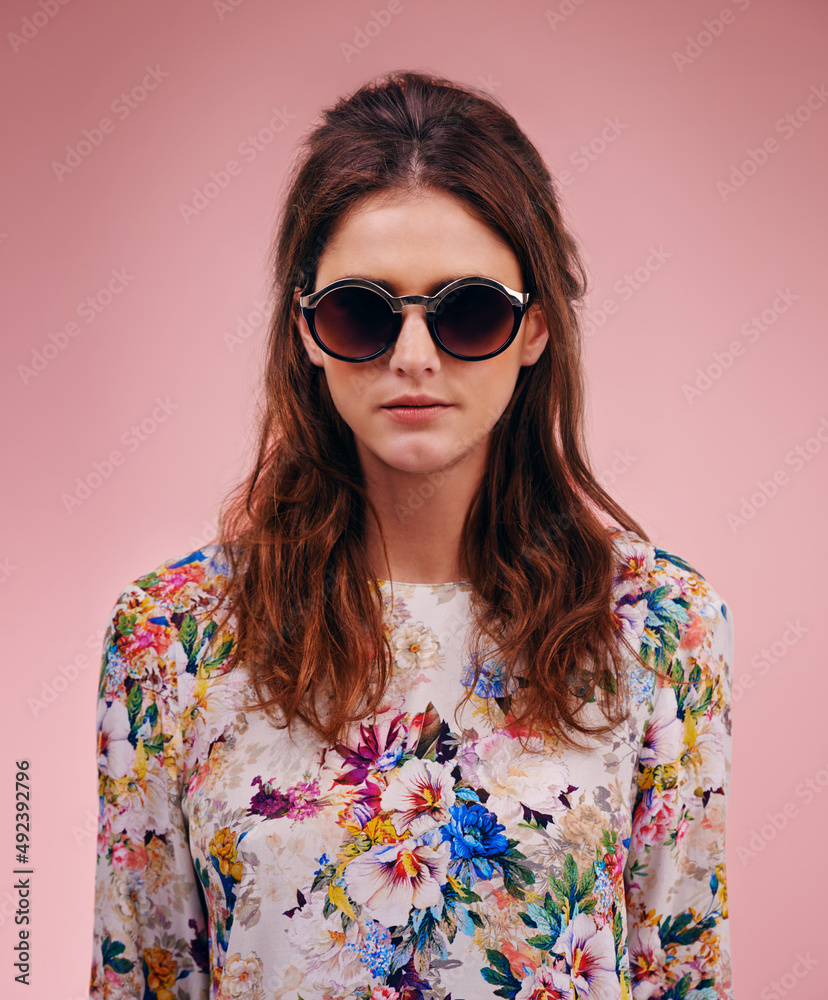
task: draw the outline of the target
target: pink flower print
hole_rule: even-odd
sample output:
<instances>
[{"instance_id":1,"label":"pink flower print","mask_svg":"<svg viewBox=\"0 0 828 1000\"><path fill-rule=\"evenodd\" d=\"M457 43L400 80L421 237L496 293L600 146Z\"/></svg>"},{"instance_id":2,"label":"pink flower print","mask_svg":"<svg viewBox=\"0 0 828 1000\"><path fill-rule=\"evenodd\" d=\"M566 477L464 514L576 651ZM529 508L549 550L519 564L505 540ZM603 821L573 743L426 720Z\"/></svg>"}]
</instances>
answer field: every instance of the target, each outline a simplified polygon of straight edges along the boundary
<instances>
[{"instance_id":1,"label":"pink flower print","mask_svg":"<svg viewBox=\"0 0 828 1000\"><path fill-rule=\"evenodd\" d=\"M143 845L121 840L112 847L112 865L117 870L142 871L146 868L148 861L148 853Z\"/></svg>"},{"instance_id":2,"label":"pink flower print","mask_svg":"<svg viewBox=\"0 0 828 1000\"><path fill-rule=\"evenodd\" d=\"M300 782L287 790L287 796L290 802L290 807L287 814L291 819L302 820L314 816L324 807L325 801L320 798L320 790L318 780L311 782Z\"/></svg>"},{"instance_id":3,"label":"pink flower print","mask_svg":"<svg viewBox=\"0 0 828 1000\"><path fill-rule=\"evenodd\" d=\"M631 847L634 851L641 852L646 845L654 846L666 841L675 818L678 807L676 787L660 792L654 787L645 791L634 816Z\"/></svg>"}]
</instances>

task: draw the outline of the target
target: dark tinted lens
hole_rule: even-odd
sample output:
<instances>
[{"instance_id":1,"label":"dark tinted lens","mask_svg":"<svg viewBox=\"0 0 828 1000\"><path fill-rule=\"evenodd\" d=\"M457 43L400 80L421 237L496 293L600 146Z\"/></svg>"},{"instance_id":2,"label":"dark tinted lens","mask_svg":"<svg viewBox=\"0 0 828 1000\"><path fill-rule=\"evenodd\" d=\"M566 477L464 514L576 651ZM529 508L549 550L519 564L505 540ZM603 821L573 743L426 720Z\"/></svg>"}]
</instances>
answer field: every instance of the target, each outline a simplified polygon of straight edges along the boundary
<instances>
[{"instance_id":1,"label":"dark tinted lens","mask_svg":"<svg viewBox=\"0 0 828 1000\"><path fill-rule=\"evenodd\" d=\"M393 313L387 302L378 294L368 289L357 287L342 287L329 292L319 302L315 311L315 322L316 332L324 344L336 353L349 358L365 358L377 353L388 343L393 325Z\"/></svg>"},{"instance_id":2,"label":"dark tinted lens","mask_svg":"<svg viewBox=\"0 0 828 1000\"><path fill-rule=\"evenodd\" d=\"M496 288L483 285L467 285L450 294L443 299L435 314L438 333L445 346L454 353L468 357L484 356L498 350L508 338L514 325L514 312L510 300Z\"/></svg>"}]
</instances>

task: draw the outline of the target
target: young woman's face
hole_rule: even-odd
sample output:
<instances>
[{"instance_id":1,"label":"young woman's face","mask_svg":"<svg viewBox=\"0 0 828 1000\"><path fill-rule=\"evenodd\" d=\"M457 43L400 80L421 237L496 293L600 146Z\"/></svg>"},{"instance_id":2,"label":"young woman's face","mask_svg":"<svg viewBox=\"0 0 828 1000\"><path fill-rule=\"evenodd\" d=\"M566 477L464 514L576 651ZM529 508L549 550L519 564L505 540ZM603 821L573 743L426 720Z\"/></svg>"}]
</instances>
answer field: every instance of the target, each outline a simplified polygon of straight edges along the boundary
<instances>
[{"instance_id":1,"label":"young woman's face","mask_svg":"<svg viewBox=\"0 0 828 1000\"><path fill-rule=\"evenodd\" d=\"M521 366L535 363L549 336L538 306L529 307L516 337L505 351L485 361L464 361L448 355L434 343L427 327L424 306L405 306L398 341L376 360L357 364L335 359L318 349L300 312L300 331L311 362L323 368L333 402L353 433L365 475L392 471L424 474L448 468L473 455L478 459L471 465L481 468L491 430L508 404ZM467 210L461 201L445 193L428 190L424 192L370 195L339 225L319 261L315 288L320 288L342 277L358 275L384 284L394 295L433 294L454 278L473 275L494 278L515 291L524 291L519 263L507 243ZM408 424L395 419L386 407L396 396L425 394L449 405L430 420Z\"/></svg>"}]
</instances>

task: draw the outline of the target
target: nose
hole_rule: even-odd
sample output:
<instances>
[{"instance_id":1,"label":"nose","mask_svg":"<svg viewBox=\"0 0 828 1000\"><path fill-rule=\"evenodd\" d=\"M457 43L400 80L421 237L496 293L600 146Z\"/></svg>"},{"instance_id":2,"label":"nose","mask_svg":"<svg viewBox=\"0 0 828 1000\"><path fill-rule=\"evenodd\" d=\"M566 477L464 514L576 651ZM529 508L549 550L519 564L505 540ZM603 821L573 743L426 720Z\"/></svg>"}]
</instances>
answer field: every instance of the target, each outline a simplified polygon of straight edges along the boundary
<instances>
[{"instance_id":1,"label":"nose","mask_svg":"<svg viewBox=\"0 0 828 1000\"><path fill-rule=\"evenodd\" d=\"M405 368L439 367L441 350L433 339L427 323L425 307L420 304L404 304L402 312L402 323L397 339L390 351L390 363L395 366Z\"/></svg>"}]
</instances>

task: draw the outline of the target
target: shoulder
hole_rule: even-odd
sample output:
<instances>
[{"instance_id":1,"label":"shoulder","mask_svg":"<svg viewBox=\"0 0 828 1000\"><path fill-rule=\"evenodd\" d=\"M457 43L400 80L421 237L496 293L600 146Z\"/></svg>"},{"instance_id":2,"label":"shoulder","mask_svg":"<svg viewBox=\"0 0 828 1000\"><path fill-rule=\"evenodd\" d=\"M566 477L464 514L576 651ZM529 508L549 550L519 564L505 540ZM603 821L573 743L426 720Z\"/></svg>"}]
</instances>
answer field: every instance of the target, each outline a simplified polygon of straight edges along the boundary
<instances>
[{"instance_id":1,"label":"shoulder","mask_svg":"<svg viewBox=\"0 0 828 1000\"><path fill-rule=\"evenodd\" d=\"M686 655L701 655L706 652L720 661L720 669L728 669L732 652L733 628L730 608L708 579L684 559L627 529L607 528L616 556L616 564L612 589L613 614L621 633L649 664L673 673L677 659Z\"/></svg>"},{"instance_id":2,"label":"shoulder","mask_svg":"<svg viewBox=\"0 0 828 1000\"><path fill-rule=\"evenodd\" d=\"M176 672L183 668L194 672L198 653L204 651L207 639L212 637L216 625L210 622L225 593L228 568L222 549L214 543L167 559L123 586L110 612L103 645L103 661L100 682L100 694L110 698L130 676L151 687L162 687L174 682Z\"/></svg>"},{"instance_id":3,"label":"shoulder","mask_svg":"<svg viewBox=\"0 0 828 1000\"><path fill-rule=\"evenodd\" d=\"M224 594L229 568L223 551L216 542L188 552L171 557L135 579L129 584L130 588L139 589L172 612L190 612L219 602Z\"/></svg>"}]
</instances>

